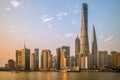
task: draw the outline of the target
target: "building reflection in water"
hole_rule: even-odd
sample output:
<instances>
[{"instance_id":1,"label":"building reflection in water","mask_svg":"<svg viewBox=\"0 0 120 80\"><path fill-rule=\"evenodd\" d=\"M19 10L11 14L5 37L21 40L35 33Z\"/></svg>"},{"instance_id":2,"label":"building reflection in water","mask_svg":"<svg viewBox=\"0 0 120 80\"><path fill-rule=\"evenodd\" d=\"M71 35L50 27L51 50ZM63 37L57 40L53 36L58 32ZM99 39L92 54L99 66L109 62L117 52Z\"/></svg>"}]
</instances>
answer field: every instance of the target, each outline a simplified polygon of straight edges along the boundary
<instances>
[{"instance_id":1,"label":"building reflection in water","mask_svg":"<svg viewBox=\"0 0 120 80\"><path fill-rule=\"evenodd\" d=\"M65 71L62 76L63 76L62 80L67 80L67 73Z\"/></svg>"}]
</instances>

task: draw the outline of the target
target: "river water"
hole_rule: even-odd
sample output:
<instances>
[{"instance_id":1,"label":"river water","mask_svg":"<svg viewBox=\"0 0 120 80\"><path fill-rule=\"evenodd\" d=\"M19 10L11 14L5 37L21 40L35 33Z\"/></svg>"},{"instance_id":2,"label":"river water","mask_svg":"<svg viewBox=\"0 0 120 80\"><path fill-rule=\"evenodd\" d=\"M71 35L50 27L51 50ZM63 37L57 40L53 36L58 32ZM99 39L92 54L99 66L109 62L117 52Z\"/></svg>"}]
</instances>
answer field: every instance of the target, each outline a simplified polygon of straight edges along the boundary
<instances>
[{"instance_id":1,"label":"river water","mask_svg":"<svg viewBox=\"0 0 120 80\"><path fill-rule=\"evenodd\" d=\"M0 72L0 80L120 80L120 73L110 72L66 72L68 73L64 72L18 72L20 73L12 72Z\"/></svg>"}]
</instances>

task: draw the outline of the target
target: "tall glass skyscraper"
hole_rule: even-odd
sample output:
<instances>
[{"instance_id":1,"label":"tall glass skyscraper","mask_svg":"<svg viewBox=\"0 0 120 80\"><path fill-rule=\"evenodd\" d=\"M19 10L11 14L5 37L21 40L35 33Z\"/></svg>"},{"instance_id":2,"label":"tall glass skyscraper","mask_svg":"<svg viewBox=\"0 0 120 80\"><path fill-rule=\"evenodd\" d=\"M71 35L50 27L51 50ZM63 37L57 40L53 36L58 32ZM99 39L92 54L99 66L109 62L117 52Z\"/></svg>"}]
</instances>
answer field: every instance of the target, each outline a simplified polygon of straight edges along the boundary
<instances>
[{"instance_id":1,"label":"tall glass skyscraper","mask_svg":"<svg viewBox=\"0 0 120 80\"><path fill-rule=\"evenodd\" d=\"M83 3L82 6L82 16L81 25L81 29L80 42L80 52L81 58L80 65L81 69L88 69L88 58L89 48L88 35L88 7L86 3Z\"/></svg>"},{"instance_id":2,"label":"tall glass skyscraper","mask_svg":"<svg viewBox=\"0 0 120 80\"><path fill-rule=\"evenodd\" d=\"M34 51L35 55L35 70L38 70L39 68L39 49L35 49Z\"/></svg>"}]
</instances>

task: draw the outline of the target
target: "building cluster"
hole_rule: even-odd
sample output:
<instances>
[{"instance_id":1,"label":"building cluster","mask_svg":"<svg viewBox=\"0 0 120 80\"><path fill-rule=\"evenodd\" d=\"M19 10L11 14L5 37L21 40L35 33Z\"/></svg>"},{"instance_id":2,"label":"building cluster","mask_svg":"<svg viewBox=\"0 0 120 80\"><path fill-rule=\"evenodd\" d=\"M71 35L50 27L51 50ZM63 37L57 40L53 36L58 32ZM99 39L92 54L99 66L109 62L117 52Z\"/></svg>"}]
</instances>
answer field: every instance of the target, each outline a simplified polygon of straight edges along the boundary
<instances>
[{"instance_id":1,"label":"building cluster","mask_svg":"<svg viewBox=\"0 0 120 80\"><path fill-rule=\"evenodd\" d=\"M76 39L75 40L75 56L70 56L70 47L68 46L62 46L56 49L56 55L51 54L51 51L47 49L42 50L40 55L39 54L39 49L35 49L33 54L30 51L30 49L28 49L25 47L21 50L16 50L16 62L12 60L9 60L8 62L8 66L6 63L6 67L11 70L13 69L20 70L34 70L49 71L64 70L71 71L88 70L98 70L96 69L102 70L115 68L120 67L120 52L112 51L109 55L107 51L98 51L97 42L96 34L94 24L93 27L92 36L90 45L90 49L89 47L88 32L88 7L86 3L83 3L82 6L82 14L81 25L81 29L80 40L78 35ZM41 57L40 59L39 56Z\"/></svg>"}]
</instances>

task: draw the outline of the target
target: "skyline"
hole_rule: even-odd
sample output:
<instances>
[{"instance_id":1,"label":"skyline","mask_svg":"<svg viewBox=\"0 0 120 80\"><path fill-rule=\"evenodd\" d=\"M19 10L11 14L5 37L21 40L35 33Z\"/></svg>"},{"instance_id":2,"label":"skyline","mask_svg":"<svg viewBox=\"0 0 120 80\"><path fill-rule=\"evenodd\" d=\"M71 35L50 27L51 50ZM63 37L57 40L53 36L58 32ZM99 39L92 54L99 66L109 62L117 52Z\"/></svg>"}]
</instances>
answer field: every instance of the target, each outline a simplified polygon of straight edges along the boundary
<instances>
[{"instance_id":1,"label":"skyline","mask_svg":"<svg viewBox=\"0 0 120 80\"><path fill-rule=\"evenodd\" d=\"M98 50L104 50L111 51L113 50L120 51L119 47L120 43L120 35L119 33L120 27L117 27L120 25L119 21L120 21L120 15L119 3L120 1L116 0L112 0L108 2L106 1L97 1L93 0L93 2L90 2L90 0L65 1L45 0L46 1L29 0L23 1L25 0L8 0L4 1L0 1L0 23L0 50L0 54L2 54L0 57L0 66L7 62L7 60L13 58L14 60L15 52L16 49L20 49L24 47L24 39L26 42L26 47L32 50L31 52L33 52L34 48L39 48L41 54L42 49L50 49L54 55L55 53L56 55L55 49L63 45L68 46L70 46L70 54L73 55L75 54L75 48L74 50L75 44L75 38L77 37L77 33L80 37L81 17L81 6L83 2L87 3L89 8L88 15L88 31L89 45L90 43L91 36L92 30L92 25L94 24L95 26L98 45Z\"/></svg>"}]
</instances>

